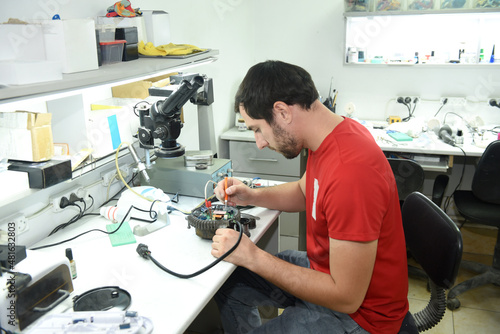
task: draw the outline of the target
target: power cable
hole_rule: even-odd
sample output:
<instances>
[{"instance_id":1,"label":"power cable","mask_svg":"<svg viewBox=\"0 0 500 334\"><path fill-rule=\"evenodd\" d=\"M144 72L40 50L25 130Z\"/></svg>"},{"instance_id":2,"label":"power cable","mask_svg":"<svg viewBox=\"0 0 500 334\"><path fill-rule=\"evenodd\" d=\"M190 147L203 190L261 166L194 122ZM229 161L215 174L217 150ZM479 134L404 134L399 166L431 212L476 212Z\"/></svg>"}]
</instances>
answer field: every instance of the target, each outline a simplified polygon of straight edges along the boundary
<instances>
[{"instance_id":1,"label":"power cable","mask_svg":"<svg viewBox=\"0 0 500 334\"><path fill-rule=\"evenodd\" d=\"M240 242L243 234L243 227L239 221L234 221L238 225L239 231L239 236L234 246L225 253L210 264L203 268L191 274L180 274L173 271L165 267L154 258L149 250L147 245L143 244L139 244L136 250L139 255L144 258L150 260L158 267L162 270L176 277L184 279L188 279L199 275L203 273L211 268L223 260L228 256L236 249Z\"/></svg>"}]
</instances>

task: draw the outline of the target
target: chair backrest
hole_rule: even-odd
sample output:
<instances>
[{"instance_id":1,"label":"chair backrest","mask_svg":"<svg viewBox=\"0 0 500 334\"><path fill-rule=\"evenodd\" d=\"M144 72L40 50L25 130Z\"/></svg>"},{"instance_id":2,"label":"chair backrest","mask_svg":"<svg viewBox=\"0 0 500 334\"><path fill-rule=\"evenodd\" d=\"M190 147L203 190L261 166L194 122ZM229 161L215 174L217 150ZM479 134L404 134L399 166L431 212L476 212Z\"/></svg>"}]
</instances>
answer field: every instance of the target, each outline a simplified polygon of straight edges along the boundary
<instances>
[{"instance_id":1,"label":"chair backrest","mask_svg":"<svg viewBox=\"0 0 500 334\"><path fill-rule=\"evenodd\" d=\"M472 185L472 191L475 197L485 202L497 204L500 204L500 140L496 140L488 145L480 159L473 178Z\"/></svg>"},{"instance_id":2,"label":"chair backrest","mask_svg":"<svg viewBox=\"0 0 500 334\"><path fill-rule=\"evenodd\" d=\"M404 201L408 195L415 191L420 191L422 187L425 178L424 173L422 166L413 160L403 159L387 158L394 174L397 186L400 201Z\"/></svg>"},{"instance_id":3,"label":"chair backrest","mask_svg":"<svg viewBox=\"0 0 500 334\"><path fill-rule=\"evenodd\" d=\"M463 245L461 234L455 223L451 220L447 214L428 198L419 192L414 192L407 197L402 208L402 214L403 224L407 246L415 260L420 264L428 276L430 280L443 289L448 289L452 287L457 276L459 267L461 261Z\"/></svg>"},{"instance_id":4,"label":"chair backrest","mask_svg":"<svg viewBox=\"0 0 500 334\"><path fill-rule=\"evenodd\" d=\"M437 206L441 207L442 203L448 183L449 183L449 176L444 174L439 174L441 175L437 175L434 181L433 189L432 194L432 200Z\"/></svg>"},{"instance_id":5,"label":"chair backrest","mask_svg":"<svg viewBox=\"0 0 500 334\"><path fill-rule=\"evenodd\" d=\"M461 233L453 221L431 200L419 192L414 192L405 199L402 208L403 224L407 246L415 260L420 264L429 278L430 296L429 302L425 308L413 314L417 331L422 332L428 330L440 322L446 311L446 297L445 290L452 287L457 276L462 254L463 247Z\"/></svg>"}]
</instances>

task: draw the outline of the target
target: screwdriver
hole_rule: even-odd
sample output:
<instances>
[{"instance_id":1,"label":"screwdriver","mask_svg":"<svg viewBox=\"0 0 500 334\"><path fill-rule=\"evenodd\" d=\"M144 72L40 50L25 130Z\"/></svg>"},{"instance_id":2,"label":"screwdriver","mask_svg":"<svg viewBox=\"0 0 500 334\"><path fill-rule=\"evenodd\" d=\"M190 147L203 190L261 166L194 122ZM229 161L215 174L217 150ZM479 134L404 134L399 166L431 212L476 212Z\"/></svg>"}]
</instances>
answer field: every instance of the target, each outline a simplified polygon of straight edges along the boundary
<instances>
[{"instance_id":1,"label":"screwdriver","mask_svg":"<svg viewBox=\"0 0 500 334\"><path fill-rule=\"evenodd\" d=\"M225 194L225 210L227 210L227 201L228 197L227 192L227 179L229 178L225 177L225 188L224 186Z\"/></svg>"}]
</instances>

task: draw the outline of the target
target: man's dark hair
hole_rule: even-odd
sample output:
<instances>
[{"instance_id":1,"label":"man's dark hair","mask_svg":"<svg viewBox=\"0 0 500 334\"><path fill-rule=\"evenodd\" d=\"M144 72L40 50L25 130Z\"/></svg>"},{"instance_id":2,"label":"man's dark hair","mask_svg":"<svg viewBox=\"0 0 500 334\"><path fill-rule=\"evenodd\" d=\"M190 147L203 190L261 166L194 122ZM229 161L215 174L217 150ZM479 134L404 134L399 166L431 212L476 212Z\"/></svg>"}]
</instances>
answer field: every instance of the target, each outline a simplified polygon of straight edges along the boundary
<instances>
[{"instance_id":1,"label":"man's dark hair","mask_svg":"<svg viewBox=\"0 0 500 334\"><path fill-rule=\"evenodd\" d=\"M235 111L238 112L241 104L250 118L255 119L264 119L268 124L272 125L274 121L272 109L275 101L281 101L289 105L293 105L297 104L305 109L309 109L314 101L318 99L318 92L310 75L307 71L298 66L279 61L269 60L252 66L240 85L235 97Z\"/></svg>"}]
</instances>

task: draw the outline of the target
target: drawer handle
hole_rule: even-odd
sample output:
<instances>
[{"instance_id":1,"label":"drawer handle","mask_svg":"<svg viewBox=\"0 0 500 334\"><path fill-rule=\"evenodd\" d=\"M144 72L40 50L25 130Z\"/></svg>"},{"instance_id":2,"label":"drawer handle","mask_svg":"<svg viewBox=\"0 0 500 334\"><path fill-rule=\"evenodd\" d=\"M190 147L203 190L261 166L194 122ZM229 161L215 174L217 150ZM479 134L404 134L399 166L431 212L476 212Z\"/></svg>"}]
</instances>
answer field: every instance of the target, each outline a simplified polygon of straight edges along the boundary
<instances>
[{"instance_id":1,"label":"drawer handle","mask_svg":"<svg viewBox=\"0 0 500 334\"><path fill-rule=\"evenodd\" d=\"M277 159L273 159L257 158L247 158L251 161L257 161L272 162L278 162L278 160Z\"/></svg>"}]
</instances>

